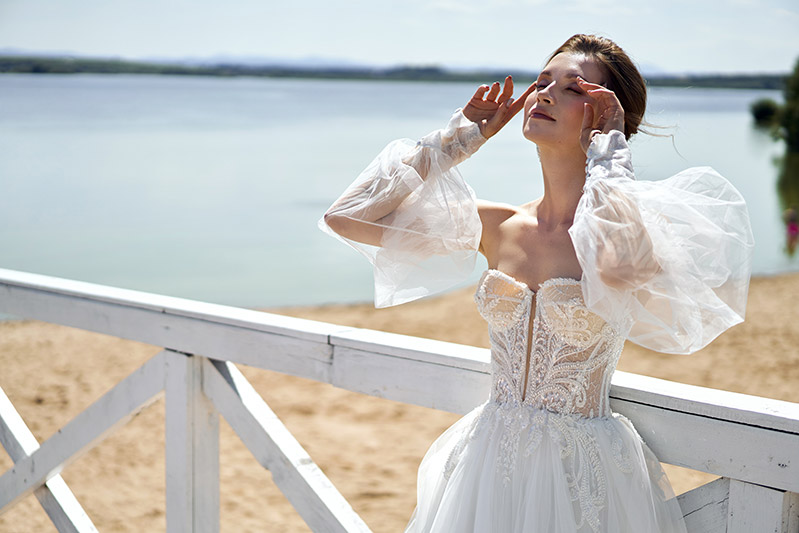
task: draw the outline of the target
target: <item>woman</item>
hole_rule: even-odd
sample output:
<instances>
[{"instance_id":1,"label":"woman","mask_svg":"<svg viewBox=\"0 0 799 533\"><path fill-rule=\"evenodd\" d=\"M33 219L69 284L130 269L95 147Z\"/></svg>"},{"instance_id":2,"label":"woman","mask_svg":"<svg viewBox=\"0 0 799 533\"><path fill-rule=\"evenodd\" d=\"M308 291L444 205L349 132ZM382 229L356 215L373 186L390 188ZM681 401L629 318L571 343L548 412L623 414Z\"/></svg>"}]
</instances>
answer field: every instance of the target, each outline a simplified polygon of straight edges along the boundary
<instances>
[{"instance_id":1,"label":"woman","mask_svg":"<svg viewBox=\"0 0 799 533\"><path fill-rule=\"evenodd\" d=\"M609 410L609 383L626 339L665 353L690 353L706 345L727 328L743 320L750 269L752 238L745 204L735 188L710 168L690 169L661 182L635 182L626 140L638 130L645 110L646 84L628 56L614 42L596 36L574 35L552 55L535 83L514 101L512 80L480 87L464 109L456 112L447 127L414 143L392 142L328 211L319 225L362 252L375 264L376 306L394 305L444 289L468 276L478 251L486 257L489 267L478 284L475 301L488 324L492 348L492 386L489 399L447 430L429 449L419 469L417 507L406 531L475 532L624 532L685 531L682 515L660 464L627 419ZM523 135L537 145L544 178L544 196L517 206L476 200L455 167L523 110Z\"/></svg>"}]
</instances>

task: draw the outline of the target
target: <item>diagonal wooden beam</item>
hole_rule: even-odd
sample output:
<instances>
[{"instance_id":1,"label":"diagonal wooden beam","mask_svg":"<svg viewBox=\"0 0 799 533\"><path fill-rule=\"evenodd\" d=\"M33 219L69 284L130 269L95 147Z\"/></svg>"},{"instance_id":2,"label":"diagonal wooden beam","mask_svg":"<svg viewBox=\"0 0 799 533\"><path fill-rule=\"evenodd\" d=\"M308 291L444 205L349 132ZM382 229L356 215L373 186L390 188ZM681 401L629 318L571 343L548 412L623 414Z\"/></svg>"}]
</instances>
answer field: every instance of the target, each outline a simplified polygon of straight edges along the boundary
<instances>
[{"instance_id":1,"label":"diagonal wooden beam","mask_svg":"<svg viewBox=\"0 0 799 533\"><path fill-rule=\"evenodd\" d=\"M35 490L34 494L60 533L96 533L97 529L60 475L57 475ZM13 461L17 462L29 456L39 448L39 444L1 387L0 388L0 442L4 447Z\"/></svg>"},{"instance_id":2,"label":"diagonal wooden beam","mask_svg":"<svg viewBox=\"0 0 799 533\"><path fill-rule=\"evenodd\" d=\"M726 533L730 484L730 478L721 477L677 496L677 500L681 508L684 517L687 530L692 533Z\"/></svg>"},{"instance_id":3,"label":"diagonal wooden beam","mask_svg":"<svg viewBox=\"0 0 799 533\"><path fill-rule=\"evenodd\" d=\"M316 532L370 532L369 528L361 519L260 396L232 363L204 359L203 387L206 394L262 466L271 471L274 481L312 530Z\"/></svg>"},{"instance_id":4,"label":"diagonal wooden beam","mask_svg":"<svg viewBox=\"0 0 799 533\"><path fill-rule=\"evenodd\" d=\"M160 352L106 393L43 443L30 455L18 461L0 477L0 514L58 474L67 466L100 442L115 429L125 423L155 400L164 389L164 352Z\"/></svg>"}]
</instances>

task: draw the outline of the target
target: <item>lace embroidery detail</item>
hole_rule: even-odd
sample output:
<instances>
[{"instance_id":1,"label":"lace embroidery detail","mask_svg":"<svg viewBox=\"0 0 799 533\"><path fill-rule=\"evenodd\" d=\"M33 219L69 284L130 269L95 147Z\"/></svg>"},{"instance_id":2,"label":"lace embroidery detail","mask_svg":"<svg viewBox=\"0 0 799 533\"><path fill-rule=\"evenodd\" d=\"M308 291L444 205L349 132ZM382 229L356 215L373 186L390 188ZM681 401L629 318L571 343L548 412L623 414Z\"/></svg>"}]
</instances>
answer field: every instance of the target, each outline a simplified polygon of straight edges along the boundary
<instances>
[{"instance_id":1,"label":"lace embroidery detail","mask_svg":"<svg viewBox=\"0 0 799 533\"><path fill-rule=\"evenodd\" d=\"M606 476L599 459L598 446L595 439L588 430L576 427L580 424L569 417L550 416L551 427L555 430L551 434L556 435L566 470L566 477L572 501L578 504L580 519L576 527L581 528L587 522L593 531L598 531L600 526L600 512L604 505L607 487Z\"/></svg>"},{"instance_id":2,"label":"lace embroidery detail","mask_svg":"<svg viewBox=\"0 0 799 533\"><path fill-rule=\"evenodd\" d=\"M523 404L565 414L578 414L589 417L611 415L607 396L611 378L623 346L623 338L608 324L584 305L580 284L576 279L556 278L543 282L537 294L524 284L499 271L491 269L484 273L475 295L479 312L488 323L492 350L492 381L491 399L500 403ZM525 380L524 371L529 356L529 370ZM527 337L531 320L532 324L532 338Z\"/></svg>"},{"instance_id":3,"label":"lace embroidery detail","mask_svg":"<svg viewBox=\"0 0 799 533\"><path fill-rule=\"evenodd\" d=\"M534 454L545 438L555 445L563 462L563 470L578 521L577 528L585 524L594 531L601 530L601 515L607 496L607 474L600 458L601 445L597 441L597 432L609 436L613 465L624 473L633 473L635 464L633 453L628 444L631 439L640 439L627 418L614 413L611 417L589 418L573 414L565 415L521 405L517 406L490 401L478 408L479 412L465 430L464 437L459 439L449 454L444 469L444 479L449 480L471 442L485 432L500 438L500 450L496 465L503 487L508 487L518 467L519 453L526 458ZM623 436L625 426L631 432Z\"/></svg>"},{"instance_id":4,"label":"lace embroidery detail","mask_svg":"<svg viewBox=\"0 0 799 533\"><path fill-rule=\"evenodd\" d=\"M632 473L634 468L634 463L631 452L625 444L620 432L617 424L611 419L605 419L604 426L606 433L611 439L611 447L612 455L615 465L624 473ZM639 441L640 436L626 417L614 413L613 419L622 419Z\"/></svg>"}]
</instances>

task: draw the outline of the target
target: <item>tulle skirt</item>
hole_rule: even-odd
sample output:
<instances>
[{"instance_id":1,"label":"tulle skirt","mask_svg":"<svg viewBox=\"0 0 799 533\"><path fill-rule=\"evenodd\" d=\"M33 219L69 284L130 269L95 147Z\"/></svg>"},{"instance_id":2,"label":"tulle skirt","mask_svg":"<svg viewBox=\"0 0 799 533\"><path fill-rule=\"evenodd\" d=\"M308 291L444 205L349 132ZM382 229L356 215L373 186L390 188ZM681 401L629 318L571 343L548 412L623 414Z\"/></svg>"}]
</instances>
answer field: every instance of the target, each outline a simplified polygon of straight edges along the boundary
<instances>
[{"instance_id":1,"label":"tulle skirt","mask_svg":"<svg viewBox=\"0 0 799 533\"><path fill-rule=\"evenodd\" d=\"M630 421L619 414L593 418L560 414L526 406L513 406L489 401L475 409L446 430L431 446L420 465L418 476L418 503L405 532L486 533L605 533L686 532L681 511L659 462L637 433Z\"/></svg>"}]
</instances>

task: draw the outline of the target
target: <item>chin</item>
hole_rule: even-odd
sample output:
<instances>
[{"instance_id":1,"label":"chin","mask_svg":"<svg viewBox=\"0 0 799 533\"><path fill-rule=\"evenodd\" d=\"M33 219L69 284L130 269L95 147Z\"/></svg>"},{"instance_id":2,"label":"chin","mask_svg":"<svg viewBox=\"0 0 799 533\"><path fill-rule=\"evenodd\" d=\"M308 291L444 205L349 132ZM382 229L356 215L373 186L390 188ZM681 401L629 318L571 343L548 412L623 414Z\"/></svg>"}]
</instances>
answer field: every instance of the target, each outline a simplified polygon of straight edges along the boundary
<instances>
[{"instance_id":1,"label":"chin","mask_svg":"<svg viewBox=\"0 0 799 533\"><path fill-rule=\"evenodd\" d=\"M566 138L561 132L547 131L543 131L534 125L531 127L525 123L522 131L524 138L537 145L539 149L546 147L559 150L568 149L570 150L575 148L582 151L579 142L579 134Z\"/></svg>"},{"instance_id":2,"label":"chin","mask_svg":"<svg viewBox=\"0 0 799 533\"><path fill-rule=\"evenodd\" d=\"M542 133L535 128L532 128L526 125L525 125L522 131L524 138L536 144L545 143L547 136Z\"/></svg>"}]
</instances>

